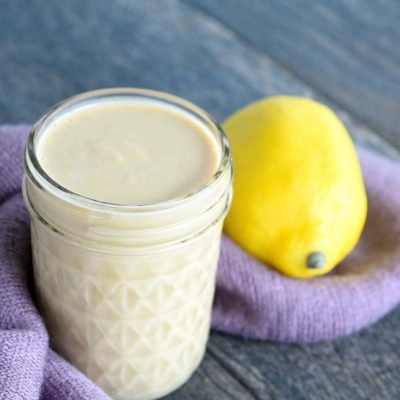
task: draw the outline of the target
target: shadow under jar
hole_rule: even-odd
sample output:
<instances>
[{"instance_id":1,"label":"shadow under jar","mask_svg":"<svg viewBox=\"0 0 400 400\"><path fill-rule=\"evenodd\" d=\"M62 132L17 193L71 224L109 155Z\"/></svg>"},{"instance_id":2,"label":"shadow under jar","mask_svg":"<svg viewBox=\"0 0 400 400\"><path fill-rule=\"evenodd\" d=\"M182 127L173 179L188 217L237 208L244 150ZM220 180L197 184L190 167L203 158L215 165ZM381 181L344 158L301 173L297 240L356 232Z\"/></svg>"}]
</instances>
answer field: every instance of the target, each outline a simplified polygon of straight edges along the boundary
<instances>
[{"instance_id":1,"label":"shadow under jar","mask_svg":"<svg viewBox=\"0 0 400 400\"><path fill-rule=\"evenodd\" d=\"M224 134L205 112L192 104L173 96L153 91L126 88L100 90L75 96L55 106L33 126L26 149L23 188L25 201L30 213L35 282L39 305L51 337L52 347L112 396L117 399L156 399L174 390L187 381L199 364L204 354L209 332L222 225L230 204L232 175L229 147ZM53 179L44 168L38 155L41 140L52 127L64 118L96 105L128 102L154 104L188 118L212 140L218 156L217 164L210 177L199 187L175 198L149 204L120 204L84 196L63 186L63 182ZM70 154L71 158L79 163L79 154ZM172 143L164 152L172 151L176 143Z\"/></svg>"}]
</instances>

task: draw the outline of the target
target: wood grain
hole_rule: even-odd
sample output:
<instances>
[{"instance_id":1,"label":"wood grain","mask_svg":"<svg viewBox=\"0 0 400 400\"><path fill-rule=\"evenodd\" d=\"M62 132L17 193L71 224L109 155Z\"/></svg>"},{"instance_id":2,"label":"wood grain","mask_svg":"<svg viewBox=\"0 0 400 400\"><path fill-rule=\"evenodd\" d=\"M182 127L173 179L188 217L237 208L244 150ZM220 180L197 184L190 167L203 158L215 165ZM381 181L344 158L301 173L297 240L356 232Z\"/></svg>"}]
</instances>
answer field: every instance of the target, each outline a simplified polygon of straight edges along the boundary
<instances>
[{"instance_id":1,"label":"wood grain","mask_svg":"<svg viewBox=\"0 0 400 400\"><path fill-rule=\"evenodd\" d=\"M372 129L356 121L343 109L337 106L337 98L333 102L277 63L262 51L256 49L219 22L194 8L176 0L135 2L130 0L70 0L66 2L57 2L21 0L0 0L0 123L33 122L52 104L75 93L96 88L116 86L136 86L168 91L193 101L209 111L220 121L239 107L264 96L283 93L314 97L335 108L358 143L370 147L399 159L399 152ZM171 395L168 399L355 399L400 399L400 360L396 352L400 346L400 308L382 321L358 334L338 341L307 346L282 345L245 340L217 333L212 333L206 357L200 368L183 388ZM376 91L372 83L369 90Z\"/></svg>"},{"instance_id":2,"label":"wood grain","mask_svg":"<svg viewBox=\"0 0 400 400\"><path fill-rule=\"evenodd\" d=\"M184 0L188 3L216 18L235 32L250 46L264 52L301 79L314 87L327 98L349 111L361 121L382 134L396 146L400 147L400 42L400 3L396 0L373 0L367 2L363 0L313 0L273 0L269 1L251 0Z\"/></svg>"},{"instance_id":3,"label":"wood grain","mask_svg":"<svg viewBox=\"0 0 400 400\"><path fill-rule=\"evenodd\" d=\"M396 156L394 150L372 130L352 120L344 110L337 107L310 87L297 80L294 75L281 68L267 56L247 46L233 33L217 22L174 0L162 2L155 0L143 2L132 2L128 0L116 0L112 2L89 0L84 1L72 0L65 4L50 4L45 1L37 1L32 4L29 0L1 0L2 10L0 14L0 94L0 119L5 122L30 122L35 120L49 107L62 99L79 92L101 87L122 86L136 86L168 91L186 98L204 107L220 121L237 108L262 97L282 93L314 97L333 107L337 111L352 133L360 143L377 148L384 148L386 152Z\"/></svg>"}]
</instances>

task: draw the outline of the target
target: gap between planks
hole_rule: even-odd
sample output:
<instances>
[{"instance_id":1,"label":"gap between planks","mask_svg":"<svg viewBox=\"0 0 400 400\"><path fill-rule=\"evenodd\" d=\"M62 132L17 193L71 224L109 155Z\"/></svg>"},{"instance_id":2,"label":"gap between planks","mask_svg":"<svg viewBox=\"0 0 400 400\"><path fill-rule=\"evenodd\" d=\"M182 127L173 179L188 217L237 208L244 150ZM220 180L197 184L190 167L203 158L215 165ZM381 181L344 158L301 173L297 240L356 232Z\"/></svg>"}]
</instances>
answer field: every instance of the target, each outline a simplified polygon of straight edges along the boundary
<instances>
[{"instance_id":1,"label":"gap between planks","mask_svg":"<svg viewBox=\"0 0 400 400\"><path fill-rule=\"evenodd\" d=\"M207 19L217 26L221 30L228 33L238 41L257 54L268 62L283 70L289 75L303 85L305 89L309 90L316 98L331 104L338 110L340 115L346 120L352 121L359 128L357 133L361 134L366 139L365 141L382 149L387 155L396 160L400 161L400 150L396 146L365 123L352 113L347 110L343 109L341 104L325 93L322 93L316 88L299 76L291 69L266 53L263 49L255 45L251 41L228 26L216 16L211 14L203 7L189 3L185 0L177 0L182 4L203 18Z\"/></svg>"}]
</instances>

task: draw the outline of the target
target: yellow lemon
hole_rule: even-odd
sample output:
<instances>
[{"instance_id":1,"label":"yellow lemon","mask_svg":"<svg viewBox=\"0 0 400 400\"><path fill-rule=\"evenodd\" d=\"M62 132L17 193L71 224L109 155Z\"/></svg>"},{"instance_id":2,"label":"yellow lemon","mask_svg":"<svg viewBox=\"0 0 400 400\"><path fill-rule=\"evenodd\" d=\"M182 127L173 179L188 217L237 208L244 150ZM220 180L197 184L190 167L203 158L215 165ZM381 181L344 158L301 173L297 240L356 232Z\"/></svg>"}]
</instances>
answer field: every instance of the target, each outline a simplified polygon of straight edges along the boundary
<instances>
[{"instance_id":1,"label":"yellow lemon","mask_svg":"<svg viewBox=\"0 0 400 400\"><path fill-rule=\"evenodd\" d=\"M367 212L367 199L358 158L350 136L337 116L326 106L306 98L280 96L265 99L249 105L230 116L223 125L231 144L234 170L234 196L232 206L225 223L225 232L244 249L257 258L287 275L298 278L306 278L327 273L339 263L353 248L357 242L364 226Z\"/></svg>"}]
</instances>

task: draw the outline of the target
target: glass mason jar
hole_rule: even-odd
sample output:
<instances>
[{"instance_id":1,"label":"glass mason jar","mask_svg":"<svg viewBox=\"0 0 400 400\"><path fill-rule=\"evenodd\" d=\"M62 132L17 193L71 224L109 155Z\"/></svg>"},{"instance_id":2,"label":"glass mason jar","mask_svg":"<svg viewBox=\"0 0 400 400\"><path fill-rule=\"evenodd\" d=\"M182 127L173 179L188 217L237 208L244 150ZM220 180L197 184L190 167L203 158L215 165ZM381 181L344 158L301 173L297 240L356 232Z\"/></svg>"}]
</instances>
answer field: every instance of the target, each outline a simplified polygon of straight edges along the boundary
<instances>
[{"instance_id":1,"label":"glass mason jar","mask_svg":"<svg viewBox=\"0 0 400 400\"><path fill-rule=\"evenodd\" d=\"M31 225L34 273L39 306L47 325L53 347L75 366L116 399L154 399L171 392L187 381L202 359L208 337L222 225L230 204L232 175L229 145L221 129L205 112L192 104L170 95L153 91L134 89L108 89L81 94L56 105L33 126L26 146L23 188L25 201L31 216ZM104 99L111 100L155 100L169 107L173 106L195 118L217 141L220 154L219 166L207 184L184 197L156 204L125 206L93 200L71 192L50 178L42 168L37 158L37 144L47 127L61 116L78 108Z\"/></svg>"}]
</instances>

